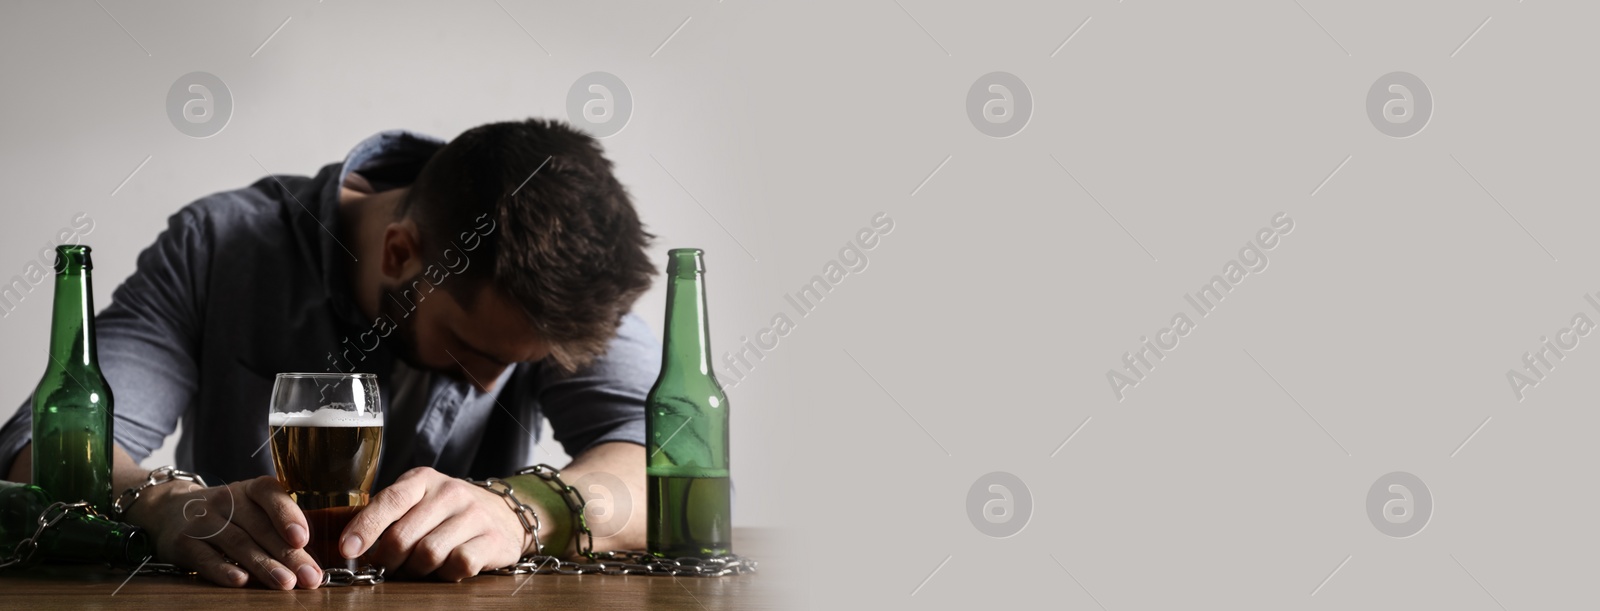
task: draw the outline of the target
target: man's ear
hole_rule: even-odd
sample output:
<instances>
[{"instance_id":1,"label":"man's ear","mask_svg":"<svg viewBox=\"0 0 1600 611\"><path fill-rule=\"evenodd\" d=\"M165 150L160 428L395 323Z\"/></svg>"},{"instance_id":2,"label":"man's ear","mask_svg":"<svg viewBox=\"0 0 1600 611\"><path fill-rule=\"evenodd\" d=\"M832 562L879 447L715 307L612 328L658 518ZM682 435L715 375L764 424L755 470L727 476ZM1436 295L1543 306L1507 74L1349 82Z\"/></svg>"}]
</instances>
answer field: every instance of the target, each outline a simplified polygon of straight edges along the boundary
<instances>
[{"instance_id":1,"label":"man's ear","mask_svg":"<svg viewBox=\"0 0 1600 611\"><path fill-rule=\"evenodd\" d=\"M421 251L421 243L416 224L410 218L403 218L386 226L381 251L380 272L384 278L396 282L412 277L422 272Z\"/></svg>"}]
</instances>

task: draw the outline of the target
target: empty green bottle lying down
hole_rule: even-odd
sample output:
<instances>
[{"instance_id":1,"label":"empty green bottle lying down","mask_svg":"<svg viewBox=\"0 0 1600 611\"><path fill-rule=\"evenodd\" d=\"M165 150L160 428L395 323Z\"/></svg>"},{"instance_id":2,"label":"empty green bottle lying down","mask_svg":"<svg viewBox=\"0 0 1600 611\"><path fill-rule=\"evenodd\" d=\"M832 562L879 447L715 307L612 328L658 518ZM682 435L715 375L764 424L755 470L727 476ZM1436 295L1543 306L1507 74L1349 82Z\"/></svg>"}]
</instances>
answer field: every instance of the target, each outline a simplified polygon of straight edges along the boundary
<instances>
[{"instance_id":1,"label":"empty green bottle lying down","mask_svg":"<svg viewBox=\"0 0 1600 611\"><path fill-rule=\"evenodd\" d=\"M35 564L43 561L58 562L108 563L120 566L137 566L155 553L147 532L139 527L111 520L84 508L67 510L64 516L59 510L51 512L49 517L62 516L53 525L39 533L40 517L54 502L43 489L36 486L0 480L0 567L18 560L20 564ZM28 547L18 548L22 541L34 536L37 531L40 537L34 542L38 548L30 554Z\"/></svg>"}]
</instances>

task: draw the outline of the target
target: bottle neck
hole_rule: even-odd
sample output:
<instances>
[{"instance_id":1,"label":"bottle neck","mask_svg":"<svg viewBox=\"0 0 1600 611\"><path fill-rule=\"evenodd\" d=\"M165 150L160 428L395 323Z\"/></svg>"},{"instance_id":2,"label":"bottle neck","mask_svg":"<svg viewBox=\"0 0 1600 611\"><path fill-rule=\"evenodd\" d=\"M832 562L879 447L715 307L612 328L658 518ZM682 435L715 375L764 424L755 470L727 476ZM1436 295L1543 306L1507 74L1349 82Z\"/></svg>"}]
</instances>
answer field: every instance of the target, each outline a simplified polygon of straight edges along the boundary
<instances>
[{"instance_id":1,"label":"bottle neck","mask_svg":"<svg viewBox=\"0 0 1600 611\"><path fill-rule=\"evenodd\" d=\"M69 264L57 273L51 336L50 352L55 366L75 368L97 365L96 344L92 317L94 313L91 274L87 266Z\"/></svg>"},{"instance_id":2,"label":"bottle neck","mask_svg":"<svg viewBox=\"0 0 1600 611\"><path fill-rule=\"evenodd\" d=\"M104 537L100 559L107 562L129 566L140 564L155 555L154 548L147 531L139 527L120 523L118 528Z\"/></svg>"},{"instance_id":3,"label":"bottle neck","mask_svg":"<svg viewBox=\"0 0 1600 611\"><path fill-rule=\"evenodd\" d=\"M692 269L676 270L669 274L669 280L664 338L663 372L675 375L690 374L711 375L711 352L703 275L700 271Z\"/></svg>"},{"instance_id":4,"label":"bottle neck","mask_svg":"<svg viewBox=\"0 0 1600 611\"><path fill-rule=\"evenodd\" d=\"M39 555L46 560L103 562L124 566L136 565L154 554L147 532L139 527L99 517L74 514L61 520L41 537Z\"/></svg>"}]
</instances>

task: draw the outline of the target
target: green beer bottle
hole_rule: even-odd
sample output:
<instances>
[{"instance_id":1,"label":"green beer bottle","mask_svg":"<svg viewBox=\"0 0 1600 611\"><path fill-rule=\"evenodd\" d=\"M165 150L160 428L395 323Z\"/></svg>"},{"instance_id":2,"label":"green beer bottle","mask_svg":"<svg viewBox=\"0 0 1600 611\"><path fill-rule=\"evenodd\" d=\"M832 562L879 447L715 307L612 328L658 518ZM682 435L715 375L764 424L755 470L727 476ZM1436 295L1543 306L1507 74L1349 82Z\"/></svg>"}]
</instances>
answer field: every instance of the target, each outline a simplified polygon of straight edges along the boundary
<instances>
[{"instance_id":1,"label":"green beer bottle","mask_svg":"<svg viewBox=\"0 0 1600 611\"><path fill-rule=\"evenodd\" d=\"M113 397L97 363L89 246L65 245L57 247L56 279L49 362L32 398L32 481L55 499L67 502L86 501L103 514L110 515L112 497L112 455Z\"/></svg>"},{"instance_id":2,"label":"green beer bottle","mask_svg":"<svg viewBox=\"0 0 1600 611\"><path fill-rule=\"evenodd\" d=\"M104 562L122 566L138 565L155 553L147 533L138 527L74 509L64 515L53 525L43 531L35 542L39 546L28 561ZM24 538L32 537L38 529L38 518L53 503L44 490L36 486L0 481L0 564L13 559L7 556L13 553Z\"/></svg>"},{"instance_id":3,"label":"green beer bottle","mask_svg":"<svg viewBox=\"0 0 1600 611\"><path fill-rule=\"evenodd\" d=\"M731 509L729 467L729 404L712 370L702 252L698 249L671 249L667 269L668 285L662 370L646 401L648 551L662 557L706 557L732 553Z\"/></svg>"}]
</instances>

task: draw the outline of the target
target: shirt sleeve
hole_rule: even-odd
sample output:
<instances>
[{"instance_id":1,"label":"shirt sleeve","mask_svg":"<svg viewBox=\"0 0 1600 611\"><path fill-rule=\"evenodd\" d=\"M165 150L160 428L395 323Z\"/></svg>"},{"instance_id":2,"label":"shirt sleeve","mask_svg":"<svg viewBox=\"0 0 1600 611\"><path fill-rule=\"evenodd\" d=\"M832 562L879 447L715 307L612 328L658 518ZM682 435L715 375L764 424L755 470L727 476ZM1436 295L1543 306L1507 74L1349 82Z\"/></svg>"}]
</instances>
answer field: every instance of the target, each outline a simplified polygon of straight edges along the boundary
<instances>
[{"instance_id":1,"label":"shirt sleeve","mask_svg":"<svg viewBox=\"0 0 1600 611\"><path fill-rule=\"evenodd\" d=\"M646 323L638 315L628 314L623 320L606 353L589 365L569 376L563 376L552 367L540 367L539 406L552 425L552 434L569 456L576 457L589 448L604 442L623 441L645 445L645 399L659 372L662 348Z\"/></svg>"},{"instance_id":2,"label":"shirt sleeve","mask_svg":"<svg viewBox=\"0 0 1600 611\"><path fill-rule=\"evenodd\" d=\"M31 394L29 399L19 408L0 430L0 479L6 479L18 454L31 438Z\"/></svg>"},{"instance_id":3,"label":"shirt sleeve","mask_svg":"<svg viewBox=\"0 0 1600 611\"><path fill-rule=\"evenodd\" d=\"M196 211L191 206L170 217L168 228L138 256L136 271L114 291L112 303L95 317L99 365L112 391L114 415L113 438L136 461L142 461L170 435L195 396L196 388L201 283L207 263L205 243ZM0 431L0 462L8 472L14 456L32 438L31 396Z\"/></svg>"}]
</instances>

